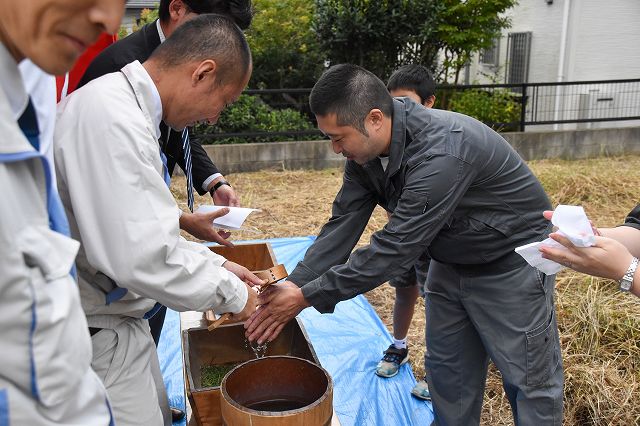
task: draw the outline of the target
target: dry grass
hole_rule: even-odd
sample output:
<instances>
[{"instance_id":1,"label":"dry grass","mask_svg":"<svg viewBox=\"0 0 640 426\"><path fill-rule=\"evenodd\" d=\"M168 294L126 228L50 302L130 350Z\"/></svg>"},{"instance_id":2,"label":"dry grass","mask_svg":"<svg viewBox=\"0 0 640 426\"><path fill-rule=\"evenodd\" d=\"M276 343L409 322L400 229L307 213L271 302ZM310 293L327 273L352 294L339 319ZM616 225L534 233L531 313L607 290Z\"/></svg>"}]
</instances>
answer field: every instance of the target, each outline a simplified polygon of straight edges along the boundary
<instances>
[{"instance_id":1,"label":"dry grass","mask_svg":"<svg viewBox=\"0 0 640 426\"><path fill-rule=\"evenodd\" d=\"M557 306L565 373L565 425L640 425L640 368L640 299L620 294L612 282L566 271L557 276ZM330 215L331 203L341 183L341 170L324 170L320 171L273 171L227 175L240 195L244 206L261 208L263 212L251 216L249 223L254 231L233 234L232 240L311 235L316 234ZM640 156L574 161L536 161L529 165L543 183L554 205L559 203L583 205L591 219L600 227L617 225L639 201ZM492 366L488 377L482 421L486 425L513 424L508 402L504 396L500 376ZM419 299L409 336L411 361L414 372L418 377L424 374L424 302ZM383 322L391 331L394 290L387 283L366 295ZM384 212L379 207L374 213L359 244L366 244L371 234L386 223ZM184 179L176 178L171 189L184 206ZM211 203L210 198L200 197L196 202Z\"/></svg>"}]
</instances>

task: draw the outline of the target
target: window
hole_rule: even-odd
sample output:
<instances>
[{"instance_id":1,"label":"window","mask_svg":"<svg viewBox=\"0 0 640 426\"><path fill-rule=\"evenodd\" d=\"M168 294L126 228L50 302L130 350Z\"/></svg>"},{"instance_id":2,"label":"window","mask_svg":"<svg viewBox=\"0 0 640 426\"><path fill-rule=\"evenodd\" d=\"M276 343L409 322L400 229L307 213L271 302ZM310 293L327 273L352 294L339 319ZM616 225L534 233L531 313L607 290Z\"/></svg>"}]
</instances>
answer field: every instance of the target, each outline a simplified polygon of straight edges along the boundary
<instances>
[{"instance_id":1,"label":"window","mask_svg":"<svg viewBox=\"0 0 640 426\"><path fill-rule=\"evenodd\" d=\"M508 35L507 54L507 64L506 83L513 84L526 83L528 80L529 62L531 45L532 33L530 32L521 32L519 33L511 33Z\"/></svg>"},{"instance_id":2,"label":"window","mask_svg":"<svg viewBox=\"0 0 640 426\"><path fill-rule=\"evenodd\" d=\"M492 46L481 51L479 57L480 63L489 66L499 66L499 45L500 39L498 38L494 41Z\"/></svg>"}]
</instances>

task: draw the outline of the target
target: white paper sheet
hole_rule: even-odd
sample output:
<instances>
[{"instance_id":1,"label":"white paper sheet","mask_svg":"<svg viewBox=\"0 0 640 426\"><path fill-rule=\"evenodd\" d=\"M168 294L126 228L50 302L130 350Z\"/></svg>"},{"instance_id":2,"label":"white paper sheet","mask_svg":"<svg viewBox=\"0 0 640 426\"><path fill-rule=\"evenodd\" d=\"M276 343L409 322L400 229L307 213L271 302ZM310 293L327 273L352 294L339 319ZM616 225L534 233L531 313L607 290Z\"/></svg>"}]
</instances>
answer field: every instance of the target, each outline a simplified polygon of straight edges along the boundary
<instances>
[{"instance_id":1,"label":"white paper sheet","mask_svg":"<svg viewBox=\"0 0 640 426\"><path fill-rule=\"evenodd\" d=\"M552 223L558 228L557 232L565 236L575 245L579 247L589 247L595 245L595 237L593 230L584 210L581 206L558 205L555 210L552 219ZM547 275L552 275L562 270L564 266L550 260L542 258L542 253L538 250L541 245L559 248L563 250L567 250L564 246L549 238L541 242L537 242L518 247L514 250L523 257L531 266L535 267Z\"/></svg>"},{"instance_id":2,"label":"white paper sheet","mask_svg":"<svg viewBox=\"0 0 640 426\"><path fill-rule=\"evenodd\" d=\"M213 222L214 227L231 230L241 230L244 222L250 213L261 210L241 207L231 207L211 205L201 205L195 212L202 212L206 213L219 210L223 208L227 208L231 211L225 215L215 219Z\"/></svg>"}]
</instances>

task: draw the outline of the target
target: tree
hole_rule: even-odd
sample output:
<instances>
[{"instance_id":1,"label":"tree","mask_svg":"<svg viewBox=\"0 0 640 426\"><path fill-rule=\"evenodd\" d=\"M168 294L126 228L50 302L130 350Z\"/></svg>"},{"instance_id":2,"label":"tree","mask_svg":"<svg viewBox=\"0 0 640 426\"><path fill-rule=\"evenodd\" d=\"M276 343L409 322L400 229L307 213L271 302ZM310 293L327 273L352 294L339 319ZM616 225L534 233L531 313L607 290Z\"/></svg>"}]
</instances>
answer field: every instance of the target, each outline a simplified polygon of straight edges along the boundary
<instances>
[{"instance_id":1,"label":"tree","mask_svg":"<svg viewBox=\"0 0 640 426\"><path fill-rule=\"evenodd\" d=\"M323 70L323 61L314 35L311 29L311 23L314 12L314 3L307 0L254 0L254 5L256 12L250 28L247 32L247 38L252 50L254 67L250 87L255 88L276 88L311 87Z\"/></svg>"},{"instance_id":2,"label":"tree","mask_svg":"<svg viewBox=\"0 0 640 426\"><path fill-rule=\"evenodd\" d=\"M475 52L488 48L510 22L502 14L509 8L516 4L517 0L316 0L316 11L313 28L318 37L320 46L327 56L331 64L350 62L363 66L384 79L399 66L408 63L419 63L437 71L441 81L446 81L452 73L457 81L461 70ZM438 64L440 53L445 58Z\"/></svg>"},{"instance_id":3,"label":"tree","mask_svg":"<svg viewBox=\"0 0 640 426\"><path fill-rule=\"evenodd\" d=\"M417 59L432 62L431 55L425 55L415 36L420 33L430 33L429 25L432 21L430 12L438 2L434 0L316 0L316 13L313 24L321 48L327 56L330 64L349 62L363 66L384 79L403 62L413 61Z\"/></svg>"},{"instance_id":4,"label":"tree","mask_svg":"<svg viewBox=\"0 0 640 426\"><path fill-rule=\"evenodd\" d=\"M491 47L502 31L510 26L510 20L503 15L505 11L517 4L517 0L441 0L437 22L437 27L432 36L442 43L442 50L444 57L440 73L440 81L446 82L453 73L453 83L458 82L461 69L468 63L473 55L483 49Z\"/></svg>"}]
</instances>

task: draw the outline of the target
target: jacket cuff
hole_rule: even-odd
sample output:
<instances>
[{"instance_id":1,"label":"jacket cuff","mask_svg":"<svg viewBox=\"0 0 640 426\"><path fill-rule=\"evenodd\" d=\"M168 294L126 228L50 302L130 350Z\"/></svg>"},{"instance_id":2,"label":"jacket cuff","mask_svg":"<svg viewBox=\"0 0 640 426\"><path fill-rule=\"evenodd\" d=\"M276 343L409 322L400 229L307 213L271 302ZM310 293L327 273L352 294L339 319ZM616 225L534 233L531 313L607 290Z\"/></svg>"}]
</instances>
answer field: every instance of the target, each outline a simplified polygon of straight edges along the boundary
<instances>
[{"instance_id":1,"label":"jacket cuff","mask_svg":"<svg viewBox=\"0 0 640 426\"><path fill-rule=\"evenodd\" d=\"M326 294L322 288L322 278L319 278L304 285L301 288L302 293L308 303L321 313L333 313L336 305L338 301L334 301Z\"/></svg>"},{"instance_id":2,"label":"jacket cuff","mask_svg":"<svg viewBox=\"0 0 640 426\"><path fill-rule=\"evenodd\" d=\"M295 283L298 287L302 287L311 281L315 280L321 276L310 269L303 263L299 262L295 269L293 271L288 277L287 280Z\"/></svg>"},{"instance_id":3,"label":"jacket cuff","mask_svg":"<svg viewBox=\"0 0 640 426\"><path fill-rule=\"evenodd\" d=\"M248 297L248 293L247 286L241 281L238 278L235 282L235 293L228 296L224 303L217 306L214 310L215 312L220 314L228 312L235 314L241 312L244 308L247 302Z\"/></svg>"}]
</instances>

